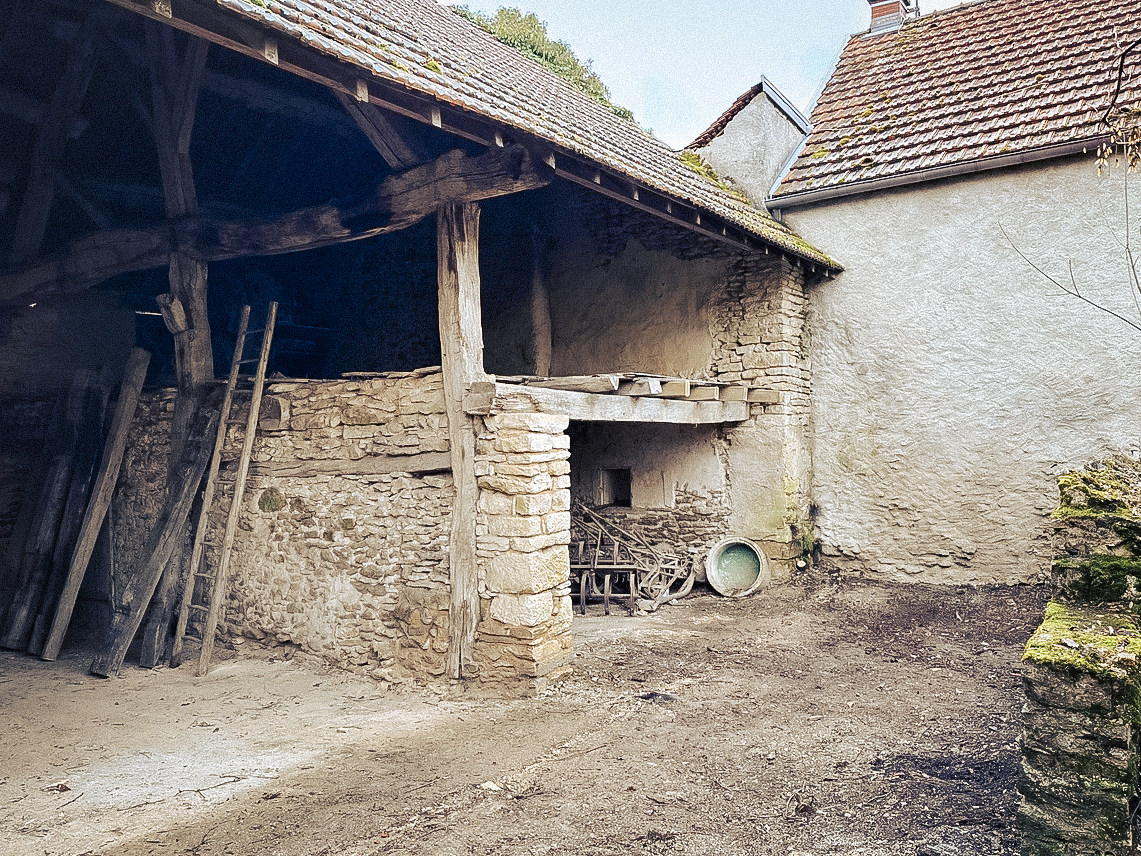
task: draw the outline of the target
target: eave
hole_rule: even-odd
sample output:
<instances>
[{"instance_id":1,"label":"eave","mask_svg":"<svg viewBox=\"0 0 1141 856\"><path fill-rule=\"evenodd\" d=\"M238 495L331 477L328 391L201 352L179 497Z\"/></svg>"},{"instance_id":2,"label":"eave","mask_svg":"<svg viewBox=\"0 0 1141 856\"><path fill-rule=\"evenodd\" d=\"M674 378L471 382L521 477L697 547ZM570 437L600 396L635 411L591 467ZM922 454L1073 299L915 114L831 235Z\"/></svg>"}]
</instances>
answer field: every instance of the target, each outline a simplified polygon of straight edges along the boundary
<instances>
[{"instance_id":1,"label":"eave","mask_svg":"<svg viewBox=\"0 0 1141 856\"><path fill-rule=\"evenodd\" d=\"M374 105L486 147L501 148L520 143L553 168L559 177L614 199L707 238L753 253L779 254L795 265L804 264L809 273L833 274L843 269L838 263L794 235L763 236L755 230L707 210L700 205L660 189L579 153L457 103L449 103L381 76L345 57L337 58L328 51L299 38L291 37L199 0L110 0L114 5L168 25L254 59L265 62L351 98ZM768 219L760 210L755 216Z\"/></svg>"}]
</instances>

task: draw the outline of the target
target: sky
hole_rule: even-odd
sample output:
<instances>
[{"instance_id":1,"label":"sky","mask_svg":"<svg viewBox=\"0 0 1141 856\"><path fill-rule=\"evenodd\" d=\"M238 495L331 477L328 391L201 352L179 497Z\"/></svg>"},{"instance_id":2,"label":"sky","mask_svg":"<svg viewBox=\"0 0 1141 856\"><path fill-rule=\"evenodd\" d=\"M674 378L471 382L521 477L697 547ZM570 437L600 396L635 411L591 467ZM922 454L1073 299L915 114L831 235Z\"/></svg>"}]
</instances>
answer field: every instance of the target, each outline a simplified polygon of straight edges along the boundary
<instances>
[{"instance_id":1,"label":"sky","mask_svg":"<svg viewBox=\"0 0 1141 856\"><path fill-rule=\"evenodd\" d=\"M466 0L465 5L475 11L491 13L503 5L534 13L546 23L550 37L569 43L581 61L589 60L611 92L613 102L632 110L638 122L674 148L682 148L698 136L743 93L765 76L797 107L806 113L851 34L866 30L871 22L869 0ZM959 5L963 0L919 0L922 14Z\"/></svg>"}]
</instances>

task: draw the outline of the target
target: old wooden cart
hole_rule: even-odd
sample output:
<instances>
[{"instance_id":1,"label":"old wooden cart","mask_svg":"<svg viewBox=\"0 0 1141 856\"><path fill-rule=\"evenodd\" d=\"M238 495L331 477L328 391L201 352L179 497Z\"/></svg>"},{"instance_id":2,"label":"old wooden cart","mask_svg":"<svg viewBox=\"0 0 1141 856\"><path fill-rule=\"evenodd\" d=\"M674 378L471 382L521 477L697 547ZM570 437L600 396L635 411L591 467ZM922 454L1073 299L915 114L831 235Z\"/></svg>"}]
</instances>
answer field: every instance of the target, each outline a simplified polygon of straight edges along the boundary
<instances>
[{"instance_id":1,"label":"old wooden cart","mask_svg":"<svg viewBox=\"0 0 1141 856\"><path fill-rule=\"evenodd\" d=\"M571 579L577 582L580 610L585 615L587 597L602 597L605 614L609 615L611 594L625 595L630 612L638 610L652 611L668 601L685 596L692 590L696 574L693 562L689 556L668 552L648 542L644 537L613 522L581 503L576 503L570 550ZM618 579L618 592L614 591L614 580Z\"/></svg>"}]
</instances>

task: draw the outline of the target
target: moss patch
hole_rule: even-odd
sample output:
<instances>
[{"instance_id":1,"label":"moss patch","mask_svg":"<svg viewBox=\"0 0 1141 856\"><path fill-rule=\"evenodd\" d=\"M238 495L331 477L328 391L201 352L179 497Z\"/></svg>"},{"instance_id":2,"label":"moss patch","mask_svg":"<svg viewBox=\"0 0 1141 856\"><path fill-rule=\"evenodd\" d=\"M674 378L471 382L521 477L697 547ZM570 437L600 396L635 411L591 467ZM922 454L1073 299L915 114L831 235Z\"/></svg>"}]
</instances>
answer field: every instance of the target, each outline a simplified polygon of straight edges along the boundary
<instances>
[{"instance_id":1,"label":"moss patch","mask_svg":"<svg viewBox=\"0 0 1141 856\"><path fill-rule=\"evenodd\" d=\"M1064 673L1076 678L1083 674L1088 674L1100 680L1123 681L1136 691L1141 658L1141 633L1138 629L1138 618L1134 612L1123 606L1091 607L1065 603L1054 599L1047 606L1044 620L1027 644L1022 661Z\"/></svg>"},{"instance_id":2,"label":"moss patch","mask_svg":"<svg viewBox=\"0 0 1141 856\"><path fill-rule=\"evenodd\" d=\"M1115 456L1107 460L1080 470L1064 474L1058 480L1060 497L1058 506L1052 516L1056 519L1107 515L1138 516L1141 511L1141 463L1124 456Z\"/></svg>"},{"instance_id":3,"label":"moss patch","mask_svg":"<svg viewBox=\"0 0 1141 856\"><path fill-rule=\"evenodd\" d=\"M286 507L287 502L283 494L277 488L271 487L263 491L258 501L258 506L261 511L266 512L276 512L281 510Z\"/></svg>"},{"instance_id":4,"label":"moss patch","mask_svg":"<svg viewBox=\"0 0 1141 856\"><path fill-rule=\"evenodd\" d=\"M1063 573L1066 581L1059 593L1068 599L1096 603L1115 601L1128 601L1132 604L1141 601L1141 559L1130 556L1096 555L1082 559L1060 559L1055 562L1055 570Z\"/></svg>"}]
</instances>

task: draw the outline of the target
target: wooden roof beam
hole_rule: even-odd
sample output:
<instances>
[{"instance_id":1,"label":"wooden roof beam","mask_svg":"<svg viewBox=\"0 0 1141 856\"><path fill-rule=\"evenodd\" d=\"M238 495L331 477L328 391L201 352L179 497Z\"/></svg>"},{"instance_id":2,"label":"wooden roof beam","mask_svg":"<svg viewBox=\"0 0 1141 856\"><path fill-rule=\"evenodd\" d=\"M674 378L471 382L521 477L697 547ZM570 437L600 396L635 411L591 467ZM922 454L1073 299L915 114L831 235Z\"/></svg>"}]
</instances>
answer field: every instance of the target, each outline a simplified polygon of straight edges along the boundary
<instances>
[{"instance_id":1,"label":"wooden roof beam","mask_svg":"<svg viewBox=\"0 0 1141 856\"><path fill-rule=\"evenodd\" d=\"M336 60L307 45L291 41L278 43L277 66L292 73L359 101L366 95L369 103L487 147L494 148L506 137L506 143L534 144L526 134L464 110L437 102L429 97L374 80L362 80L360 67ZM556 170L561 177L718 241L754 252L764 252L769 244L710 213L694 216L695 207L680 200L666 200L669 204L660 207L640 203L628 177L615 175L592 164L585 175L580 169ZM113 4L196 34L255 59L266 61L264 53L265 31L199 0L156 0L170 6L171 18L162 17L152 9L150 0L110 0ZM678 217L667 210L673 204L682 205L691 212L687 217ZM665 200L666 196L643 186L640 191L644 201L647 194ZM579 160L569 153L557 152L561 167L566 162ZM595 169L600 172L600 184L593 181ZM783 256L794 259L795 255L776 249ZM624 189L616 189L615 183L623 185Z\"/></svg>"},{"instance_id":2,"label":"wooden roof beam","mask_svg":"<svg viewBox=\"0 0 1141 856\"><path fill-rule=\"evenodd\" d=\"M0 276L0 305L11 305L55 295L82 291L116 274L161 266L174 251L204 261L295 252L401 230L429 216L444 202L478 201L548 185L552 173L533 161L525 149L515 146L472 157L456 149L427 164L391 176L351 200L303 209L272 219L221 220L201 215L168 220L146 227L102 231L73 242L58 253L21 270Z\"/></svg>"}]
</instances>

